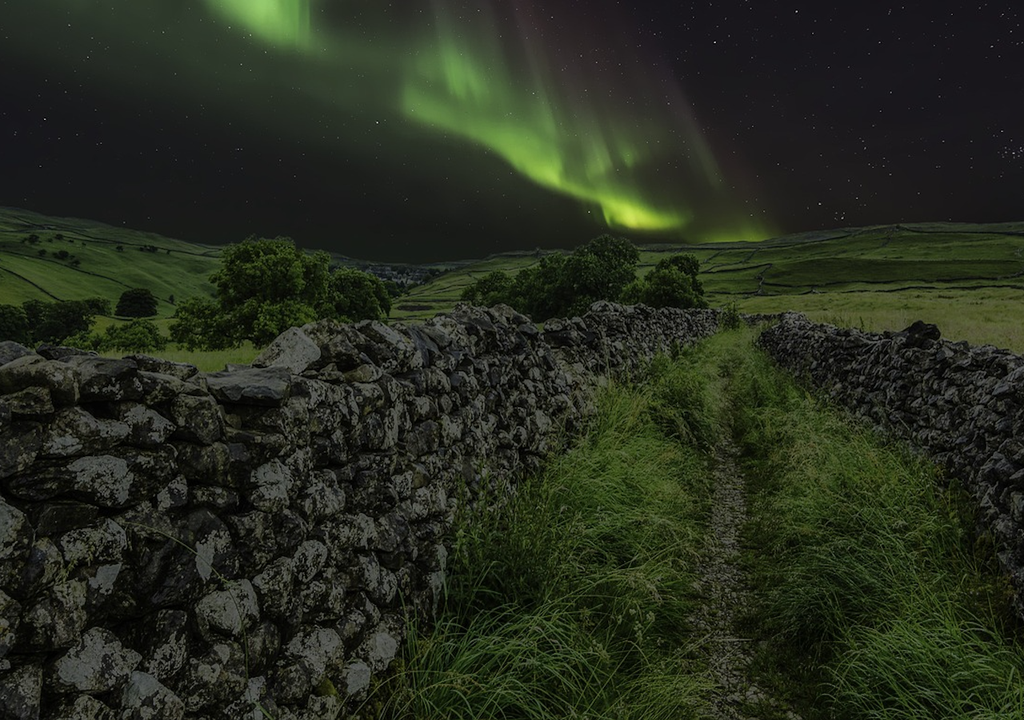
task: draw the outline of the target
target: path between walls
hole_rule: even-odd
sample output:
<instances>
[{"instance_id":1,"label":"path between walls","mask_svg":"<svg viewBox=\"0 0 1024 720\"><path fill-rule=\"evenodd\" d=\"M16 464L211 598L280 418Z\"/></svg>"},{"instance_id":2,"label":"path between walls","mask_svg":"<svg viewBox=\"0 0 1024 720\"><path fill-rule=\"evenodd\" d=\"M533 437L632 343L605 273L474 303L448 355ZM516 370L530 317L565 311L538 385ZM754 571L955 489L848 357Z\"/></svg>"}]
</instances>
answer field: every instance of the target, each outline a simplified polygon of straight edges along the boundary
<instances>
[{"instance_id":1,"label":"path between walls","mask_svg":"<svg viewBox=\"0 0 1024 720\"><path fill-rule=\"evenodd\" d=\"M693 630L702 638L700 646L708 667L712 690L701 716L706 720L754 720L767 710L771 717L780 717L780 709L787 706L751 680L751 666L756 648L754 640L742 632L741 623L757 602L741 560L743 530L748 521L746 479L739 465L739 449L731 436L731 428L726 427L713 452L713 495L705 549L699 565L697 589L704 599L691 619ZM800 715L785 710L787 720L800 720Z\"/></svg>"}]
</instances>

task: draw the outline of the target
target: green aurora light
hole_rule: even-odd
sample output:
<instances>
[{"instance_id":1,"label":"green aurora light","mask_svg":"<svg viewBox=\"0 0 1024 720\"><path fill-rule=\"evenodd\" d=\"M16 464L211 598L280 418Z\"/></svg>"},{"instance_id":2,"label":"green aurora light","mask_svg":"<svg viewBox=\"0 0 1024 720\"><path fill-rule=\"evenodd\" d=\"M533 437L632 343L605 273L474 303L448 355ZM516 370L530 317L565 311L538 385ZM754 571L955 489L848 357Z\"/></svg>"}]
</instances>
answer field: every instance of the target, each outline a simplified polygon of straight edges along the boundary
<instances>
[{"instance_id":1,"label":"green aurora light","mask_svg":"<svg viewBox=\"0 0 1024 720\"><path fill-rule=\"evenodd\" d=\"M649 56L625 45L619 27L605 14L564 9L563 25L549 24L550 11L533 16L534 3L515 0L479 0L471 5L451 0L432 0L414 8L366 0L203 0L198 7L175 0L36 0L8 9L11 45L41 64L76 63L72 71L112 89L159 93L171 102L199 106L203 112L276 143L293 142L327 157L357 157L382 169L426 179L430 197L477 198L511 219L522 190L505 181L491 155L541 191L529 200L550 191L578 202L580 222L693 240L765 237L736 203L679 83ZM32 38L60 33L62 53L50 53Z\"/></svg>"},{"instance_id":2,"label":"green aurora light","mask_svg":"<svg viewBox=\"0 0 1024 720\"><path fill-rule=\"evenodd\" d=\"M423 43L404 74L401 108L407 118L437 130L460 136L495 153L535 183L599 207L608 227L643 230L677 230L686 226L692 216L677 197L672 200L659 199L638 177L638 171L653 159L652 138L660 153L669 134L649 121L637 122L637 118L622 118L601 109L615 101L607 97L598 102L581 97L553 74L543 50L527 37L520 38L520 46L508 52L495 16L484 7L472 21L458 20L460 14L440 1L434 3L435 36ZM514 50L527 59L525 72L513 58ZM709 167L705 179L717 184L717 172ZM714 164L709 152L703 151L702 160L709 165ZM704 146L697 133L696 145ZM663 112L658 120L669 120Z\"/></svg>"},{"instance_id":3,"label":"green aurora light","mask_svg":"<svg viewBox=\"0 0 1024 720\"><path fill-rule=\"evenodd\" d=\"M305 50L309 48L311 33L310 0L205 0L206 4L227 21L238 23L258 38L278 47Z\"/></svg>"}]
</instances>

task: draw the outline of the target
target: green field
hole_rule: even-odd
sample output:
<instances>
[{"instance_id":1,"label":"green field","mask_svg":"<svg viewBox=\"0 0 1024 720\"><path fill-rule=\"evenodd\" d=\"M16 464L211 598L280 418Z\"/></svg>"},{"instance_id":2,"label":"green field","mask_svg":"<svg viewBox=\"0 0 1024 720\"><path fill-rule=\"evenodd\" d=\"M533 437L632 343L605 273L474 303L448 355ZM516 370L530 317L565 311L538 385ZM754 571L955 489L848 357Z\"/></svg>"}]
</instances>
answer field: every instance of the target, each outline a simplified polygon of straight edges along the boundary
<instances>
[{"instance_id":1,"label":"green field","mask_svg":"<svg viewBox=\"0 0 1024 720\"><path fill-rule=\"evenodd\" d=\"M659 259L681 252L694 254L701 263L701 279L712 307L722 307L734 303L744 313L767 313L794 310L807 313L813 320L874 330L901 330L918 318L939 325L946 338L1000 346L1024 353L1024 334L1019 315L1024 306L1024 222L985 225L934 223L871 227L799 234L757 242L719 244L642 246L640 273L646 273ZM495 269L515 272L538 261L536 254L508 254L470 264L419 287L397 300L391 318L408 321L421 320L451 308L467 285Z\"/></svg>"},{"instance_id":2,"label":"green field","mask_svg":"<svg viewBox=\"0 0 1024 720\"><path fill-rule=\"evenodd\" d=\"M177 301L193 295L213 295L213 288L207 279L219 266L220 249L167 238L159 235L115 227L92 221L44 216L22 210L0 207L0 304L20 304L29 298L50 301L103 297L115 304L124 290L139 287L150 289L159 301L158 316L171 317ZM38 236L37 242L25 242L32 235ZM66 259L57 258L62 251L68 254Z\"/></svg>"},{"instance_id":3,"label":"green field","mask_svg":"<svg viewBox=\"0 0 1024 720\"><path fill-rule=\"evenodd\" d=\"M640 272L647 273L660 259L681 252L694 254L701 263L701 280L713 308L735 304L741 312L766 313L794 310L807 313L813 320L874 330L899 330L919 319L937 324L946 338L995 345L1024 353L1024 332L1019 317L1024 304L1024 222L993 224L919 223L809 232L760 241L693 245L642 245ZM0 304L19 304L28 299L67 300L101 296L115 303L125 288L148 287L160 300L158 323L165 331L177 301L192 295L213 295L209 277L219 266L220 249L85 220L49 217L22 210L0 208ZM467 286L494 269L515 273L540 261L541 251L520 251L452 264L452 270L394 300L391 319L415 323L451 309ZM99 317L96 330L120 320ZM197 358L197 364L219 363L218 359ZM32 234L39 236L36 243L24 242Z\"/></svg>"}]
</instances>

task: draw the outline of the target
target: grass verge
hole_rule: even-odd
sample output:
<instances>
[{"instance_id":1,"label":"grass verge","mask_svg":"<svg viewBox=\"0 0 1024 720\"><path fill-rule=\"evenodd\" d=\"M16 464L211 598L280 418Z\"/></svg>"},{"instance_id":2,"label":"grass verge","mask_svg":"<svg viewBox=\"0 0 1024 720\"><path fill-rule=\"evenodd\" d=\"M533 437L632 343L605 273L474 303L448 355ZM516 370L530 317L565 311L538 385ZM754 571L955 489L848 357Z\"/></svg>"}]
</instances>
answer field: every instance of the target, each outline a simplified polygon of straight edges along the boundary
<instances>
[{"instance_id":1,"label":"grass verge","mask_svg":"<svg viewBox=\"0 0 1024 720\"><path fill-rule=\"evenodd\" d=\"M736 382L740 411L737 421L754 491L754 520L749 534L751 570L764 601L749 620L763 647L758 665L762 678L802 704L804 718L955 718L1018 719L1024 716L1024 647L1009 604L1009 588L993 561L992 548L976 538L968 498L954 486L943 489L934 467L866 430L854 428L836 412L819 404L774 370L764 357L752 355Z\"/></svg>"},{"instance_id":2,"label":"grass verge","mask_svg":"<svg viewBox=\"0 0 1024 720\"><path fill-rule=\"evenodd\" d=\"M365 713L384 718L643 718L647 720L694 717L702 694L702 672L694 655L686 621L694 602L691 572L700 547L708 496L706 462L700 453L667 436L665 428L680 436L703 437L710 429L692 419L707 416L682 405L714 401L682 366L665 361L655 364L653 381L644 389L610 388L603 392L590 434L578 446L553 461L542 475L523 485L513 500L500 510L474 517L457 538L444 607L432 630L414 631L396 671L377 689Z\"/></svg>"}]
</instances>

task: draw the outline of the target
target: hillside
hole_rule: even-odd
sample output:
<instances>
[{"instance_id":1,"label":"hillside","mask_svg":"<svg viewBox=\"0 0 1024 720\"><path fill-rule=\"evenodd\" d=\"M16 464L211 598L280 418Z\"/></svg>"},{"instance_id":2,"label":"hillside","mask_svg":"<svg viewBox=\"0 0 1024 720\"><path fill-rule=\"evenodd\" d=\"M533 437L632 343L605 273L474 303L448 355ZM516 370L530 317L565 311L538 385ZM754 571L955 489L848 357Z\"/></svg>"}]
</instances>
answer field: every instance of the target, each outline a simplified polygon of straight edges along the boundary
<instances>
[{"instance_id":1,"label":"hillside","mask_svg":"<svg viewBox=\"0 0 1024 720\"><path fill-rule=\"evenodd\" d=\"M682 252L694 254L701 262L701 278L712 306L736 305L742 312L763 313L796 310L808 313L812 319L874 330L899 329L919 318L939 324L947 337L1024 350L1024 334L1015 318L1024 298L1024 222L994 224L920 223L813 231L759 241L697 245L665 244L641 246L641 272L646 272L663 256ZM126 288L147 287L160 299L159 317L173 316L175 301L192 295L213 293L208 277L218 268L220 249L86 220L50 217L23 210L0 207L0 304L19 304L27 299L60 300L102 296L114 303ZM481 260L447 264L448 272L412 289L393 303L392 320L419 321L450 309L470 283L495 269L514 273L539 261L541 250L498 254ZM336 262L361 266L368 264L334 253ZM424 268L408 265L408 274Z\"/></svg>"},{"instance_id":2,"label":"hillside","mask_svg":"<svg viewBox=\"0 0 1024 720\"><path fill-rule=\"evenodd\" d=\"M813 319L874 330L899 329L920 318L939 324L947 337L989 343L1024 351L1024 336L1016 319L1024 298L1024 222L993 224L924 223L851 228L803 233L760 241L691 245L642 245L641 272L646 272L662 257L680 252L694 254L701 263L701 279L712 307L735 303L742 312L765 313L794 310L808 313ZM483 261L467 265L419 287L397 301L391 317L404 320L419 320L450 308L466 286L494 269L515 272L539 261L537 252L496 255Z\"/></svg>"},{"instance_id":3,"label":"hillside","mask_svg":"<svg viewBox=\"0 0 1024 720\"><path fill-rule=\"evenodd\" d=\"M115 303L124 290L140 286L151 290L160 302L158 313L162 318L172 316L176 301L192 295L214 293L208 278L219 266L219 248L194 244L149 233L107 225L94 221L52 217L14 208L0 208L0 304L19 304L29 299L49 301L103 297Z\"/></svg>"}]
</instances>

